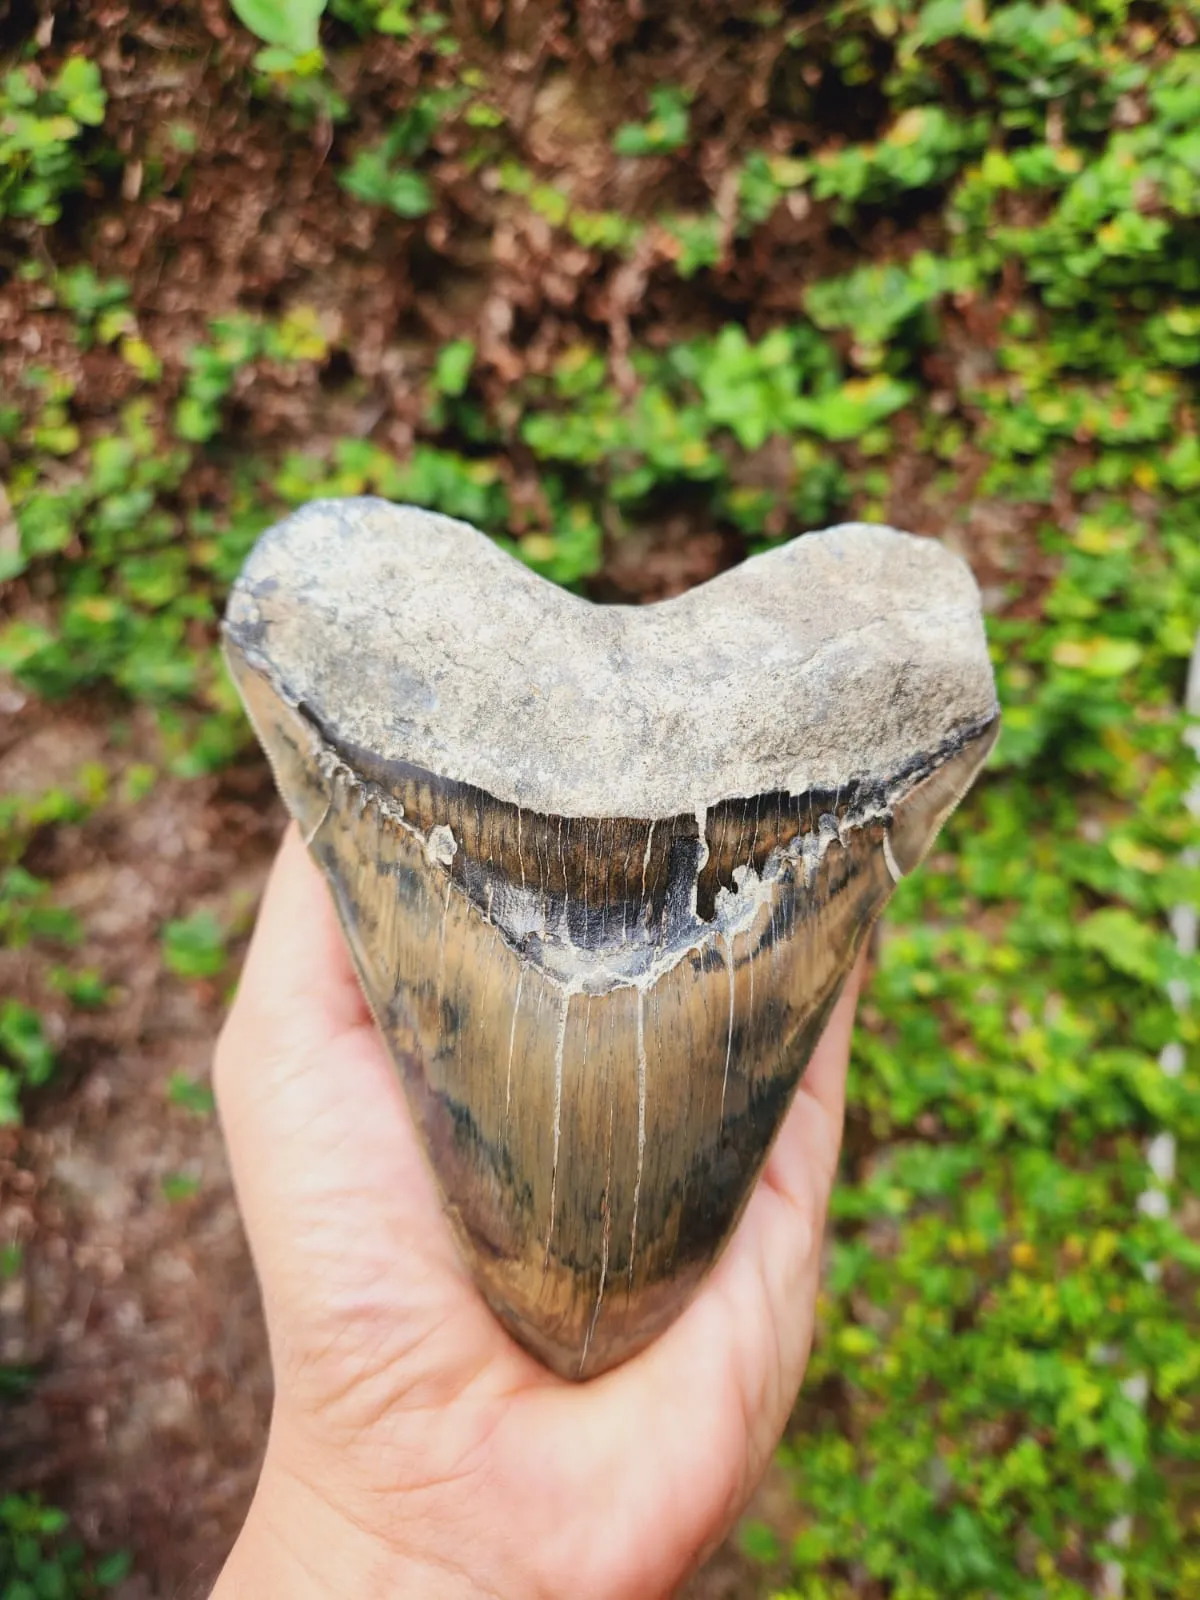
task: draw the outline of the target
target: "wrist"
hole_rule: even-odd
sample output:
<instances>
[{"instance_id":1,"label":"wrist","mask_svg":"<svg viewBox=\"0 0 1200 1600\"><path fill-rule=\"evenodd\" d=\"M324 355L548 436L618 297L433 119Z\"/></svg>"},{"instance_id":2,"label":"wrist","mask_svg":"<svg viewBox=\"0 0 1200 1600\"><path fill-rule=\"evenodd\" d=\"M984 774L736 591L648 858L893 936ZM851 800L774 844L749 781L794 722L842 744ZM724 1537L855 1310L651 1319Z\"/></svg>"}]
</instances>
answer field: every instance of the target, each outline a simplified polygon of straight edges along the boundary
<instances>
[{"instance_id":1,"label":"wrist","mask_svg":"<svg viewBox=\"0 0 1200 1600\"><path fill-rule=\"evenodd\" d=\"M269 1453L245 1523L213 1590L210 1600L261 1600L268 1595L294 1600L401 1600L410 1595L425 1600L474 1600L480 1593L466 1573L433 1564L362 1528L299 1478L272 1461Z\"/></svg>"}]
</instances>

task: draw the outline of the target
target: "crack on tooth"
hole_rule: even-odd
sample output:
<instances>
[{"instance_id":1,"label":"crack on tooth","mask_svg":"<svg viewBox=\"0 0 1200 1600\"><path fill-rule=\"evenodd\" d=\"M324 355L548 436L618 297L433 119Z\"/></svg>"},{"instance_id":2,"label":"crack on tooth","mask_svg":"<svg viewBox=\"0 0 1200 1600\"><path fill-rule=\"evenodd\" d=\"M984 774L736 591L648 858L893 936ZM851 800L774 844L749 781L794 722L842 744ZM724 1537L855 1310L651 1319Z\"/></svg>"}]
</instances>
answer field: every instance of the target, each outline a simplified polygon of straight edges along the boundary
<instances>
[{"instance_id":1,"label":"crack on tooth","mask_svg":"<svg viewBox=\"0 0 1200 1600\"><path fill-rule=\"evenodd\" d=\"M636 1253L638 1215L644 1160L645 1134L646 1086L647 1068L644 1029L645 990L639 986L637 992L637 1021L636 1036L637 1060L638 1118L637 1158L633 1199L628 1285L632 1290Z\"/></svg>"},{"instance_id":2,"label":"crack on tooth","mask_svg":"<svg viewBox=\"0 0 1200 1600\"><path fill-rule=\"evenodd\" d=\"M445 883L445 890L439 936L438 957L437 1002L440 1009L444 1001L446 934L452 884L452 878L447 873Z\"/></svg>"},{"instance_id":3,"label":"crack on tooth","mask_svg":"<svg viewBox=\"0 0 1200 1600\"><path fill-rule=\"evenodd\" d=\"M509 1044L506 1084L504 1130L506 1139L508 1134L511 1103L512 1077L516 1030L520 1007L525 971L525 967L523 963L518 974L518 979L515 994Z\"/></svg>"},{"instance_id":4,"label":"crack on tooth","mask_svg":"<svg viewBox=\"0 0 1200 1600\"><path fill-rule=\"evenodd\" d=\"M723 935L728 976L729 996L729 1015L719 1120L719 1129L723 1130L726 1097L731 1060L735 1013L735 972L732 939Z\"/></svg>"},{"instance_id":5,"label":"crack on tooth","mask_svg":"<svg viewBox=\"0 0 1200 1600\"><path fill-rule=\"evenodd\" d=\"M427 857L431 864L449 868L458 850L458 844L450 827L446 824L438 824L430 829L424 840ZM414 830L419 836L419 830Z\"/></svg>"},{"instance_id":6,"label":"crack on tooth","mask_svg":"<svg viewBox=\"0 0 1200 1600\"><path fill-rule=\"evenodd\" d=\"M561 1129L561 1116L565 1039L571 994L569 990L563 993L555 1050L555 1077L552 1176L549 1223L547 1233L543 1266L543 1276L548 1272L556 1211L556 1198Z\"/></svg>"},{"instance_id":7,"label":"crack on tooth","mask_svg":"<svg viewBox=\"0 0 1200 1600\"><path fill-rule=\"evenodd\" d=\"M606 1285L610 1249L611 1227L611 1182L615 1103L615 1089L610 1095L605 1178L601 1202L602 1214L601 1262L597 1295L585 1337L580 1357L578 1375L582 1377L586 1364L587 1357L598 1320Z\"/></svg>"},{"instance_id":8,"label":"crack on tooth","mask_svg":"<svg viewBox=\"0 0 1200 1600\"><path fill-rule=\"evenodd\" d=\"M646 897L646 880L651 853L656 820L652 819L649 824L645 849L642 866L642 901L645 905Z\"/></svg>"}]
</instances>

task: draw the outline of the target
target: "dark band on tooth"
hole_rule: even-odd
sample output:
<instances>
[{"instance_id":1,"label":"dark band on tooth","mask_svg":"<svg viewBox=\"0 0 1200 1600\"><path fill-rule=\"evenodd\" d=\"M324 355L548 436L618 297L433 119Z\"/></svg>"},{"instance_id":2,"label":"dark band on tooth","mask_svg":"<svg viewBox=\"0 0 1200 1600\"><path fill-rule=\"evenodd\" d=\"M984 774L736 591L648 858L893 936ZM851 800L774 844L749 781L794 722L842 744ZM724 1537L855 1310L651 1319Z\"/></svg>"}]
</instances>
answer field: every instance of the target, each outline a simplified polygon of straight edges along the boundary
<instances>
[{"instance_id":1,"label":"dark band on tooth","mask_svg":"<svg viewBox=\"0 0 1200 1600\"><path fill-rule=\"evenodd\" d=\"M520 809L470 785L347 743L302 703L297 708L329 750L361 784L397 804L412 827L423 834L444 825L461 846L450 869L455 881L482 910L491 892L500 902L497 918L502 926L504 893L537 880L538 892L548 903L548 921L565 906L573 943L590 947L611 938L614 925L645 917L653 926L661 922L671 886L688 876L700 832L695 813L651 820L626 817L566 818ZM735 890L734 870L747 866L760 875L773 852L790 846L799 835L818 831L822 817L831 816L840 829L879 815L890 821L893 804L986 733L990 717L956 730L933 750L919 754L894 775L857 777L838 789L729 798L707 809L705 840L708 855L696 877L698 917L713 921L718 890Z\"/></svg>"}]
</instances>

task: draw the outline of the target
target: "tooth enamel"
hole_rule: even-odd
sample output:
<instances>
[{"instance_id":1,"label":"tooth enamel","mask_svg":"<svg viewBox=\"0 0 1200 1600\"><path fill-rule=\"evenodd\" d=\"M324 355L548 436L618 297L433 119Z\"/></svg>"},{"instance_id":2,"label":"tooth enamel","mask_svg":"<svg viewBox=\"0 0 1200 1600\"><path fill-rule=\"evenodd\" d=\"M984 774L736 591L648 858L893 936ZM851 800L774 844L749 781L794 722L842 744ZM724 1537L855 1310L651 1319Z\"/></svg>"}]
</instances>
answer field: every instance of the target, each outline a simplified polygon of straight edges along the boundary
<instances>
[{"instance_id":1,"label":"tooth enamel","mask_svg":"<svg viewBox=\"0 0 1200 1600\"><path fill-rule=\"evenodd\" d=\"M757 557L690 594L648 608L596 608L543 582L465 524L380 501L311 505L262 537L232 593L225 627L229 662L281 789L330 885L361 983L399 1069L461 1248L491 1306L520 1340L564 1376L589 1377L639 1350L681 1310L731 1234L829 1012L874 919L972 781L995 736L997 712L976 589L964 565L935 543L871 526L829 530Z\"/></svg>"}]
</instances>

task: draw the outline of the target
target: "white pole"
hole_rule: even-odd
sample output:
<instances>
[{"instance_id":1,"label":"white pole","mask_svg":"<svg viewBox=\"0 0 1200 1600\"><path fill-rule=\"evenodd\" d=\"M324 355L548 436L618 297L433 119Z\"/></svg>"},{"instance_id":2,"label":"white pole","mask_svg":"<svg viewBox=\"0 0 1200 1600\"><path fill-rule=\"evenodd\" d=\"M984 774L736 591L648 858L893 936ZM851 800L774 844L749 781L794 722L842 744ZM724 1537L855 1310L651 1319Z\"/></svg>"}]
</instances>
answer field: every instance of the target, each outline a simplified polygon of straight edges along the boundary
<instances>
[{"instance_id":1,"label":"white pole","mask_svg":"<svg viewBox=\"0 0 1200 1600\"><path fill-rule=\"evenodd\" d=\"M1176 1173L1176 1140L1173 1133L1163 1130L1147 1142L1148 1182L1138 1201L1138 1209L1147 1216L1164 1219L1170 1212L1170 1189ZM1178 905L1171 910L1169 921L1177 949L1184 956L1195 955L1200 941L1200 916L1193 905ZM1125 1563L1116 1556L1103 1564L1099 1593L1103 1600L1121 1600L1125 1593ZM1190 665L1184 703L1188 717L1200 719L1200 638L1198 634ZM1159 1055L1160 1070L1171 1079L1180 1076L1186 1062L1182 1043L1176 1038L1165 1045ZM1146 1404L1150 1385L1146 1373L1134 1373L1123 1382L1123 1394L1139 1408ZM1129 1512L1117 1518L1108 1528L1109 1541L1119 1550L1127 1549L1132 1539L1133 1518ZM1169 985L1169 994L1176 1011L1181 1013L1189 1003L1190 993L1187 984L1177 979ZM1200 782L1187 793L1186 804L1193 815L1200 816ZM1187 727L1183 738L1200 755L1200 724ZM1122 1457L1114 1467L1124 1482L1133 1479L1133 1463ZM1158 1262L1149 1262L1144 1269L1149 1281L1157 1281L1162 1270ZM1188 866L1200 865L1200 852L1190 848L1182 857Z\"/></svg>"}]
</instances>

